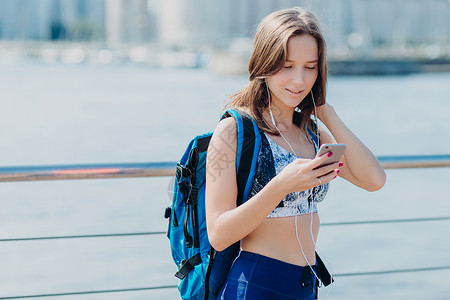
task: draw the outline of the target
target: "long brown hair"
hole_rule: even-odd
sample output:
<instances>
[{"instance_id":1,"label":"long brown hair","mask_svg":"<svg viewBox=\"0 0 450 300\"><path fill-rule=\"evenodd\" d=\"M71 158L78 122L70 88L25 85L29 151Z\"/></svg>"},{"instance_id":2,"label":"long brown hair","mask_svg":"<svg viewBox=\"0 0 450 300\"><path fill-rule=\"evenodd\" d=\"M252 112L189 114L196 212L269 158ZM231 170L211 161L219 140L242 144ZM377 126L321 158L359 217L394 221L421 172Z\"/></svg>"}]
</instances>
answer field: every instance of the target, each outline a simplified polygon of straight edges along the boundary
<instances>
[{"instance_id":1,"label":"long brown hair","mask_svg":"<svg viewBox=\"0 0 450 300\"><path fill-rule=\"evenodd\" d=\"M322 34L316 17L311 13L299 7L290 8L274 12L264 18L258 26L254 39L253 52L249 62L249 84L243 89L230 97L226 107L247 108L261 129L271 134L279 135L278 131L264 120L263 114L268 105L268 96L265 84L264 77L272 75L278 72L283 66L287 57L287 44L290 37L308 34L316 39L318 46L318 76L313 86L312 90L316 106L325 104L327 75L326 50L325 40ZM314 108L310 92L301 102L297 107L300 112L294 114L293 120L301 129L306 130L306 126L314 127L311 117L314 111Z\"/></svg>"}]
</instances>

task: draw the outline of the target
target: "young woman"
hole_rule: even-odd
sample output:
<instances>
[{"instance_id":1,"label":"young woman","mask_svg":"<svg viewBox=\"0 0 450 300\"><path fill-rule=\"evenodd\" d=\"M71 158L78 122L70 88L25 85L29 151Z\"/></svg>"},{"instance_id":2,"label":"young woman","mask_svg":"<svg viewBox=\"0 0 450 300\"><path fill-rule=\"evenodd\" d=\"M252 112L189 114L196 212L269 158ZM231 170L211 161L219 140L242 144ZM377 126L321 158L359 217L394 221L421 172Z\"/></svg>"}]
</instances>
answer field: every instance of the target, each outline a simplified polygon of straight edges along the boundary
<instances>
[{"instance_id":1,"label":"young woman","mask_svg":"<svg viewBox=\"0 0 450 300\"><path fill-rule=\"evenodd\" d=\"M316 291L315 246L319 229L319 218L316 204L324 198L330 181L339 176L364 189L371 191L379 190L385 183L385 173L374 155L344 124L332 106L325 102L327 75L327 68L325 54L325 42L316 19L311 13L297 7L272 13L261 22L255 35L253 52L249 64L250 81L247 87L233 96L228 106L244 111L254 118L262 133L262 142L255 177L249 199L242 205L236 206L237 191L235 162L237 141L235 135L229 133L236 130L236 124L232 117L220 121L209 144L220 150L228 160L218 169L219 161L207 160L206 209L208 234L211 244L216 250L221 251L237 241L241 241L241 251L234 263L218 299L313 299ZM315 137L321 143L340 143L348 145L340 162L318 168L328 157L330 153L315 158L319 145L314 145ZM311 116L316 116L328 129L316 127Z\"/></svg>"}]
</instances>

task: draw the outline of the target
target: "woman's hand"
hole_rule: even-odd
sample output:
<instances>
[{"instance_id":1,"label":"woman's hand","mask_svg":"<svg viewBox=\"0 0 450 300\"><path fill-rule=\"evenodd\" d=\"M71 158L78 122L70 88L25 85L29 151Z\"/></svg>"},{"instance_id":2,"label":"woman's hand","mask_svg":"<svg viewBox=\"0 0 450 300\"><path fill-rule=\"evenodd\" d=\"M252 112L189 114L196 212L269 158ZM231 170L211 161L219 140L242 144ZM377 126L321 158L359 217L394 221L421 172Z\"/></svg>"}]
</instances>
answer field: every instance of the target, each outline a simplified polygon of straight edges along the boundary
<instances>
[{"instance_id":1,"label":"woman's hand","mask_svg":"<svg viewBox=\"0 0 450 300\"><path fill-rule=\"evenodd\" d=\"M343 122L330 104L326 103L317 107L317 116L330 132L331 136L326 130L320 129L320 143L342 143L348 145L341 160L345 163L341 170L339 176L349 181L357 186L370 191L375 191L380 189L385 184L386 178L386 174L375 156L353 133Z\"/></svg>"},{"instance_id":2,"label":"woman's hand","mask_svg":"<svg viewBox=\"0 0 450 300\"><path fill-rule=\"evenodd\" d=\"M343 164L341 161L324 166L318 167L323 163L331 156L332 152L327 152L321 156L313 159L303 159L299 158L295 160L287 166L274 178L279 184L284 186L287 194L294 192L307 190L319 185L329 182L335 178L339 172Z\"/></svg>"}]
</instances>

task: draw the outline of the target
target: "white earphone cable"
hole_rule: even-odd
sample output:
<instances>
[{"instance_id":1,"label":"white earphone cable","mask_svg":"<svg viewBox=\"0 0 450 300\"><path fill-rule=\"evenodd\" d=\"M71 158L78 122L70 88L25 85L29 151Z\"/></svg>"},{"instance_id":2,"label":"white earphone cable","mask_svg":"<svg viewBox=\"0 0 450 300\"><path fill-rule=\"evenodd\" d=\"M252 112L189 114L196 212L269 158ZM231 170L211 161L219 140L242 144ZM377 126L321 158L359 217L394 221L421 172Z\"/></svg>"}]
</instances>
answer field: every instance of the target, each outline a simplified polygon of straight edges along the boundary
<instances>
[{"instance_id":1,"label":"white earphone cable","mask_svg":"<svg viewBox=\"0 0 450 300\"><path fill-rule=\"evenodd\" d=\"M317 145L317 150L320 146L320 139L319 126L315 101L313 94L313 90L310 91L311 95L312 101L314 108L314 116L316 125ZM313 213L311 210L310 217L310 232L313 243L316 250L317 252L318 248L314 239L313 231L312 227L313 223ZM327 263L330 269L329 274L330 272L330 279L332 279L332 275L334 272L332 269L331 265L328 260L325 257L324 259ZM330 287L327 291L326 297L324 298L328 298L330 292L332 287ZM314 201L314 193L312 193L312 201Z\"/></svg>"}]
</instances>

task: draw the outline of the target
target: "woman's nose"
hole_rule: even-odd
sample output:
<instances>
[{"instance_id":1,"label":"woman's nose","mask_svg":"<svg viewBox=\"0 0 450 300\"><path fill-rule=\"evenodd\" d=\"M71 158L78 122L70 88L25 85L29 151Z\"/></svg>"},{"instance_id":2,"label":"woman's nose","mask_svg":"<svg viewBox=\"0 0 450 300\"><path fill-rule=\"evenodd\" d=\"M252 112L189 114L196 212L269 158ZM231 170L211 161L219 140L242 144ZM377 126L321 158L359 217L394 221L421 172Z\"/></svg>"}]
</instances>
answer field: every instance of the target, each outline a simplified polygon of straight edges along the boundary
<instances>
[{"instance_id":1,"label":"woman's nose","mask_svg":"<svg viewBox=\"0 0 450 300\"><path fill-rule=\"evenodd\" d=\"M297 85L303 85L304 81L304 76L303 72L299 70L300 71L296 71L293 75L292 82L293 83Z\"/></svg>"}]
</instances>

